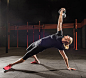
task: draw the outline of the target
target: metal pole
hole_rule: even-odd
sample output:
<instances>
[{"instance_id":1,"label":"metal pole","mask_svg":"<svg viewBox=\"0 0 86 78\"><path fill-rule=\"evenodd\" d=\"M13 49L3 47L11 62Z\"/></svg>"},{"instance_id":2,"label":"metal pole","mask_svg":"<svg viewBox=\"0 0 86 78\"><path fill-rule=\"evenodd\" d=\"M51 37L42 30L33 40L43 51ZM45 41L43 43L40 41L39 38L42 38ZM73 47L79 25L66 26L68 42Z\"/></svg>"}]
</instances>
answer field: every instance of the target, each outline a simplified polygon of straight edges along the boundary
<instances>
[{"instance_id":1,"label":"metal pole","mask_svg":"<svg viewBox=\"0 0 86 78\"><path fill-rule=\"evenodd\" d=\"M6 53L8 53L8 10L9 4L9 0L7 0L7 16L6 27Z\"/></svg>"},{"instance_id":2,"label":"metal pole","mask_svg":"<svg viewBox=\"0 0 86 78\"><path fill-rule=\"evenodd\" d=\"M8 25L8 49L10 49L10 22Z\"/></svg>"},{"instance_id":3,"label":"metal pole","mask_svg":"<svg viewBox=\"0 0 86 78\"><path fill-rule=\"evenodd\" d=\"M77 19L75 19L76 29L76 50L78 50L77 47Z\"/></svg>"},{"instance_id":4,"label":"metal pole","mask_svg":"<svg viewBox=\"0 0 86 78\"><path fill-rule=\"evenodd\" d=\"M75 28L73 29L74 41L74 50L75 48Z\"/></svg>"}]
</instances>

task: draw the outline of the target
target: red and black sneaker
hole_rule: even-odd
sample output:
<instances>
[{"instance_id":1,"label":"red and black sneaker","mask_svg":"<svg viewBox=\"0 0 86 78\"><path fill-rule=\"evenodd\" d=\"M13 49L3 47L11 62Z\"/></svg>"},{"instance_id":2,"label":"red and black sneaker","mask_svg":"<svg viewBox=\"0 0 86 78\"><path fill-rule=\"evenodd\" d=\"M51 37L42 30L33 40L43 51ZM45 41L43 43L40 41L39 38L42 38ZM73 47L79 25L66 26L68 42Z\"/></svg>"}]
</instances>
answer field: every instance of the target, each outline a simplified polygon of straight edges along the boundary
<instances>
[{"instance_id":1,"label":"red and black sneaker","mask_svg":"<svg viewBox=\"0 0 86 78\"><path fill-rule=\"evenodd\" d=\"M40 64L40 60L39 62L35 61L34 61L30 63L33 64Z\"/></svg>"},{"instance_id":2,"label":"red and black sneaker","mask_svg":"<svg viewBox=\"0 0 86 78\"><path fill-rule=\"evenodd\" d=\"M12 66L10 65L5 66L4 68L2 69L7 70L11 69Z\"/></svg>"}]
</instances>

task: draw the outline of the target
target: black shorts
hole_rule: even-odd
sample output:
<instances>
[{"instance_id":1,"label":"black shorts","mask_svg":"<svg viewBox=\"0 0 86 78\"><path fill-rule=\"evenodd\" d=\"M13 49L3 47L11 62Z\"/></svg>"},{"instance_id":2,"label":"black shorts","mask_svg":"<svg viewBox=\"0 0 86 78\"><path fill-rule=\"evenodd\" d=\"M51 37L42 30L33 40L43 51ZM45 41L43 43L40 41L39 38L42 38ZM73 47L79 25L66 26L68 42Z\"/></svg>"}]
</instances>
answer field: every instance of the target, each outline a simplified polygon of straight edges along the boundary
<instances>
[{"instance_id":1,"label":"black shorts","mask_svg":"<svg viewBox=\"0 0 86 78\"><path fill-rule=\"evenodd\" d=\"M28 51L23 57L24 61L25 60L34 55L40 52L41 52L47 48L45 48L39 45L35 46L33 42L26 50Z\"/></svg>"}]
</instances>

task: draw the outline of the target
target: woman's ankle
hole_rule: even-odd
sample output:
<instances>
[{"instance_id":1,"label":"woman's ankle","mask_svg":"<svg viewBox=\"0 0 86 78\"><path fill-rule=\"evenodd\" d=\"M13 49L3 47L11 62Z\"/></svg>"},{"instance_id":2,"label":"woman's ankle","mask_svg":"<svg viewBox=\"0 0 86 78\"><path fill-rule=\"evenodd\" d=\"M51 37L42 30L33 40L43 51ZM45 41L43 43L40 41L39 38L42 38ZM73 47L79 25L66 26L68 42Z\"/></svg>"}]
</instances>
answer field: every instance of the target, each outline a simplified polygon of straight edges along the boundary
<instances>
[{"instance_id":1,"label":"woman's ankle","mask_svg":"<svg viewBox=\"0 0 86 78\"><path fill-rule=\"evenodd\" d=\"M9 64L9 66L13 66L15 64Z\"/></svg>"}]
</instances>

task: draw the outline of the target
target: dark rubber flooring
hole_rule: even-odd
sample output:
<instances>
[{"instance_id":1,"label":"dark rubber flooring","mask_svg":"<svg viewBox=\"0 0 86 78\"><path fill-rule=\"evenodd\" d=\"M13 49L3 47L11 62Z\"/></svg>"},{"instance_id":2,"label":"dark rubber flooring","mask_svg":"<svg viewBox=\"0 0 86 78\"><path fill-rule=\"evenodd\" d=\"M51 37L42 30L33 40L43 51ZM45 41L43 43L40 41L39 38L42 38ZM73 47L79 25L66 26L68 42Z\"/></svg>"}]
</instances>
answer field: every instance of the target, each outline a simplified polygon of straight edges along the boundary
<instances>
[{"instance_id":1,"label":"dark rubber flooring","mask_svg":"<svg viewBox=\"0 0 86 78\"><path fill-rule=\"evenodd\" d=\"M17 47L12 47L9 49L9 53L5 53L5 48L0 48L0 78L86 78L86 49L78 49L77 51L72 49L66 50L65 51L66 55L68 56L69 62L70 67L76 68L76 71L71 71L67 70L67 68L63 59L60 54L59 55L58 49L54 48L47 49L42 52L41 53L37 54L37 56L41 63L40 65L36 64L30 64L30 62L34 61L33 57L28 58L26 61L20 64L18 64L12 67L13 68L8 71L4 71L3 68L5 66L9 64L9 63L13 63L14 62L23 56L26 52L26 48L22 47L16 48Z\"/></svg>"}]
</instances>

